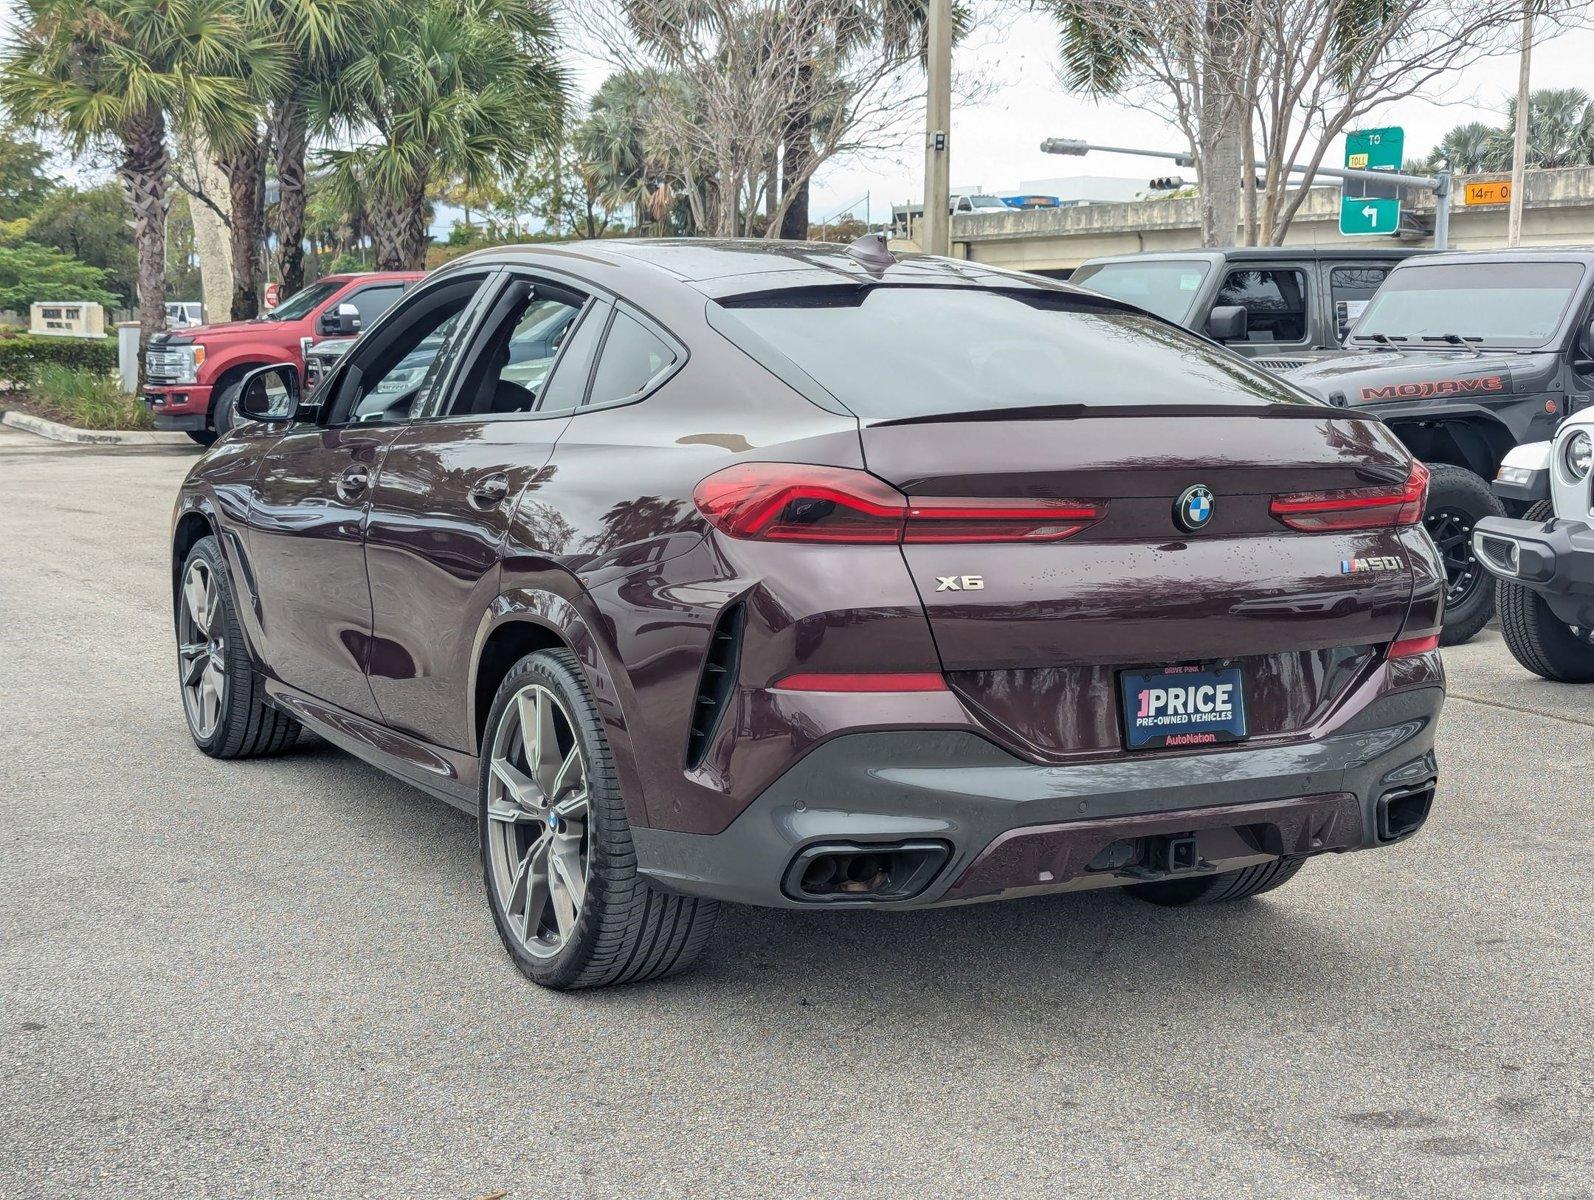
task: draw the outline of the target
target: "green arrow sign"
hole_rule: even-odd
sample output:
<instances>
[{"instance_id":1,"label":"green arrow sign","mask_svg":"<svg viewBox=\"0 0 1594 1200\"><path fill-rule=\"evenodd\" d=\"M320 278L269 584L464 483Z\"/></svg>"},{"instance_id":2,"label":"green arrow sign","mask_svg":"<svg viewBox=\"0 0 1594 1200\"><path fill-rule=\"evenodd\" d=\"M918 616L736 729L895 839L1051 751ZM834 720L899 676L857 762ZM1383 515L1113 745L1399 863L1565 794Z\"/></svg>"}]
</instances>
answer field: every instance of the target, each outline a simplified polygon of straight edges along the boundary
<instances>
[{"instance_id":1,"label":"green arrow sign","mask_svg":"<svg viewBox=\"0 0 1594 1200\"><path fill-rule=\"evenodd\" d=\"M1398 199L1386 198L1354 198L1342 196L1339 223L1340 234L1348 236L1377 235L1393 235L1398 227L1400 216L1400 203Z\"/></svg>"},{"instance_id":2,"label":"green arrow sign","mask_svg":"<svg viewBox=\"0 0 1594 1200\"><path fill-rule=\"evenodd\" d=\"M1367 180L1343 180L1339 224L1341 234L1347 236L1393 235L1399 227L1400 211L1399 189L1397 185ZM1350 169L1399 171L1403 162L1404 133L1402 127L1386 127L1346 133L1345 166Z\"/></svg>"}]
</instances>

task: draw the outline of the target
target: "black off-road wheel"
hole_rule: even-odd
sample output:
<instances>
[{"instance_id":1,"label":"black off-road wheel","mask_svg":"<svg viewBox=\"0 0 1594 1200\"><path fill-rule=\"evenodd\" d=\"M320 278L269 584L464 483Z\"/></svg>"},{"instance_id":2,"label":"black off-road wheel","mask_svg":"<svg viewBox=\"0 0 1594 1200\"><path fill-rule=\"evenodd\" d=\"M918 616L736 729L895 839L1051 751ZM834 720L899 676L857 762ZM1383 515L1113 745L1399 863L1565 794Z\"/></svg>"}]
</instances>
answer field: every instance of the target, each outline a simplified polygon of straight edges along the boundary
<instances>
[{"instance_id":1,"label":"black off-road wheel","mask_svg":"<svg viewBox=\"0 0 1594 1200\"><path fill-rule=\"evenodd\" d=\"M262 757L282 753L294 745L302 728L296 720L267 703L263 679L248 654L220 548L214 535L196 541L184 561L177 594L175 619L178 645L178 676L185 719L194 742L207 756L223 759Z\"/></svg>"},{"instance_id":2,"label":"black off-road wheel","mask_svg":"<svg viewBox=\"0 0 1594 1200\"><path fill-rule=\"evenodd\" d=\"M1170 907L1213 904L1240 900L1261 894L1282 886L1293 878L1304 864L1305 858L1285 856L1256 866L1215 874L1132 885L1125 890L1138 898L1160 906Z\"/></svg>"},{"instance_id":3,"label":"black off-road wheel","mask_svg":"<svg viewBox=\"0 0 1594 1200\"><path fill-rule=\"evenodd\" d=\"M201 446L206 447L212 446L217 439L216 432L208 427L202 430L184 430L185 434L188 438Z\"/></svg>"},{"instance_id":4,"label":"black off-road wheel","mask_svg":"<svg viewBox=\"0 0 1594 1200\"><path fill-rule=\"evenodd\" d=\"M490 910L501 941L519 970L548 989L569 990L656 979L688 969L699 957L710 939L718 908L716 902L665 893L651 886L639 873L625 807L609 747L578 660L566 649L529 654L512 668L497 691L483 736L479 812L481 861Z\"/></svg>"},{"instance_id":5,"label":"black off-road wheel","mask_svg":"<svg viewBox=\"0 0 1594 1200\"><path fill-rule=\"evenodd\" d=\"M1446 576L1445 601L1440 643L1445 646L1462 644L1477 634L1495 614L1495 578L1478 562L1472 547L1472 532L1477 521L1487 515L1504 515L1504 507L1481 477L1464 468L1442 463L1426 464L1431 474L1427 506L1422 521L1440 554Z\"/></svg>"},{"instance_id":6,"label":"black off-road wheel","mask_svg":"<svg viewBox=\"0 0 1594 1200\"><path fill-rule=\"evenodd\" d=\"M1498 605L1502 633L1509 650L1523 667L1546 680L1570 683L1594 683L1594 629L1579 629L1568 625L1557 617L1539 594L1519 584L1501 580L1498 591ZM1524 519L1530 521L1545 521L1553 517L1553 504L1542 500L1529 509Z\"/></svg>"}]
</instances>

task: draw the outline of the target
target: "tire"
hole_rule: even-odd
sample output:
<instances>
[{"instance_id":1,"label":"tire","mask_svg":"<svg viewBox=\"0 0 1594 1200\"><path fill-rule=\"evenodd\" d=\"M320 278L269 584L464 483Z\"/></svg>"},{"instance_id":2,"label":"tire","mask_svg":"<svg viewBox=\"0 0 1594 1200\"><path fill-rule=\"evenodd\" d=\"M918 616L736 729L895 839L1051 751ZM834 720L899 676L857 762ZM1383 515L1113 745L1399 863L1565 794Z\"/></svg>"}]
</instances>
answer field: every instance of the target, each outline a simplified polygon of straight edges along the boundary
<instances>
[{"instance_id":1,"label":"tire","mask_svg":"<svg viewBox=\"0 0 1594 1200\"><path fill-rule=\"evenodd\" d=\"M1546 680L1569 683L1594 683L1594 631L1583 631L1583 637L1555 616L1541 596L1523 585L1501 580L1498 591L1498 606L1504 640L1512 654L1523 667ZM1527 511L1524 520L1547 521L1554 515L1552 502L1542 500Z\"/></svg>"},{"instance_id":2,"label":"tire","mask_svg":"<svg viewBox=\"0 0 1594 1200\"><path fill-rule=\"evenodd\" d=\"M266 699L263 679L250 658L238 618L230 583L216 537L200 538L184 560L174 616L178 639L178 670L181 699L189 731L199 749L213 758L226 759L261 757L283 753L294 745L302 729L296 720L272 706ZM198 585L210 599L202 601L190 585L202 577L206 582ZM215 694L213 703L206 698L207 682Z\"/></svg>"},{"instance_id":3,"label":"tire","mask_svg":"<svg viewBox=\"0 0 1594 1200\"><path fill-rule=\"evenodd\" d=\"M566 649L532 653L515 664L498 688L486 725L482 745L479 796L479 836L484 888L499 938L518 969L537 984L559 991L653 980L685 970L697 960L709 942L719 904L656 890L640 875L618 779L600 719L576 656ZM552 755L528 753L527 725L543 730L540 744L554 746Z\"/></svg>"},{"instance_id":4,"label":"tire","mask_svg":"<svg viewBox=\"0 0 1594 1200\"><path fill-rule=\"evenodd\" d=\"M1495 578L1477 563L1471 547L1471 529L1483 515L1504 515L1503 506L1484 480L1467 469L1440 462L1427 464L1431 476L1424 524L1445 562L1448 587L1439 643L1444 646L1463 644L1477 634L1495 614Z\"/></svg>"},{"instance_id":5,"label":"tire","mask_svg":"<svg viewBox=\"0 0 1594 1200\"><path fill-rule=\"evenodd\" d=\"M235 383L224 388L214 399L211 410L211 436L214 441L225 436L237 422L236 409L236 402L240 386Z\"/></svg>"},{"instance_id":6,"label":"tire","mask_svg":"<svg viewBox=\"0 0 1594 1200\"><path fill-rule=\"evenodd\" d=\"M1304 857L1285 856L1259 865L1234 871L1183 879L1169 880L1133 885L1125 889L1132 895L1147 902L1166 907L1213 904L1241 900L1267 892L1284 885L1297 874L1306 861Z\"/></svg>"},{"instance_id":7,"label":"tire","mask_svg":"<svg viewBox=\"0 0 1594 1200\"><path fill-rule=\"evenodd\" d=\"M208 448L218 439L214 430L207 428L202 430L184 430L186 436L199 445Z\"/></svg>"}]
</instances>

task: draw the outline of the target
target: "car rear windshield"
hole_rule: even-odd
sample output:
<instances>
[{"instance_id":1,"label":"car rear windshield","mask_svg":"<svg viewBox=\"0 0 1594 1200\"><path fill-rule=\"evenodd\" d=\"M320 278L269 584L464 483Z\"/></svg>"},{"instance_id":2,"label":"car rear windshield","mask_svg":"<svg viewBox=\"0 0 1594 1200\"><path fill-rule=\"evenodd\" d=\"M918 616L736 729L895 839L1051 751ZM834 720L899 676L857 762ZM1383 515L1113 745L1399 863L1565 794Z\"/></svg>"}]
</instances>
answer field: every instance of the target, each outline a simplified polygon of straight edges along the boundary
<instances>
[{"instance_id":1,"label":"car rear windshield","mask_svg":"<svg viewBox=\"0 0 1594 1200\"><path fill-rule=\"evenodd\" d=\"M715 325L776 375L806 390L785 366L790 363L850 411L865 419L886 420L978 411L1061 405L1120 406L1309 404L1313 402L1234 355L1158 319L1066 292L990 290L954 287L877 286L869 288L821 288L722 301Z\"/></svg>"},{"instance_id":2,"label":"car rear windshield","mask_svg":"<svg viewBox=\"0 0 1594 1200\"><path fill-rule=\"evenodd\" d=\"M1072 283L1137 306L1179 323L1185 322L1210 266L1204 262L1165 262L1110 263L1080 267L1071 278Z\"/></svg>"},{"instance_id":3,"label":"car rear windshield","mask_svg":"<svg viewBox=\"0 0 1594 1200\"><path fill-rule=\"evenodd\" d=\"M1455 340L1507 348L1541 347L1553 337L1579 286L1585 268L1566 262L1405 265L1391 272L1352 330L1352 340L1408 342L1416 346L1441 344Z\"/></svg>"}]
</instances>

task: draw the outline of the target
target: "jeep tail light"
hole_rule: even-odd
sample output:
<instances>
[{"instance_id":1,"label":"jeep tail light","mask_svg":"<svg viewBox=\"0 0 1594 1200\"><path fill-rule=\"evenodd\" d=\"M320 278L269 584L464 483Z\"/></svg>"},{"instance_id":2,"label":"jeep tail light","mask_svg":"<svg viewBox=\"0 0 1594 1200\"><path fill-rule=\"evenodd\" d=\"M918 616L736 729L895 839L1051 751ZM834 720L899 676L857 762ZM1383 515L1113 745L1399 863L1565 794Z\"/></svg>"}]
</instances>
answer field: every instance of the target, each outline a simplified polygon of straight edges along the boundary
<instances>
[{"instance_id":1,"label":"jeep tail light","mask_svg":"<svg viewBox=\"0 0 1594 1200\"><path fill-rule=\"evenodd\" d=\"M1270 505L1270 513L1289 528L1308 532L1374 529L1416 525L1420 521L1426 502L1429 472L1421 462L1413 460L1407 480L1400 486L1292 493L1276 495Z\"/></svg>"},{"instance_id":2,"label":"jeep tail light","mask_svg":"<svg viewBox=\"0 0 1594 1200\"><path fill-rule=\"evenodd\" d=\"M1009 501L972 498L911 498L866 471L804 464L746 463L728 467L703 479L693 491L694 503L707 520L723 533L739 539L819 543L864 544L1056 541L1071 536L1102 518L1105 506L1074 500Z\"/></svg>"}]
</instances>

